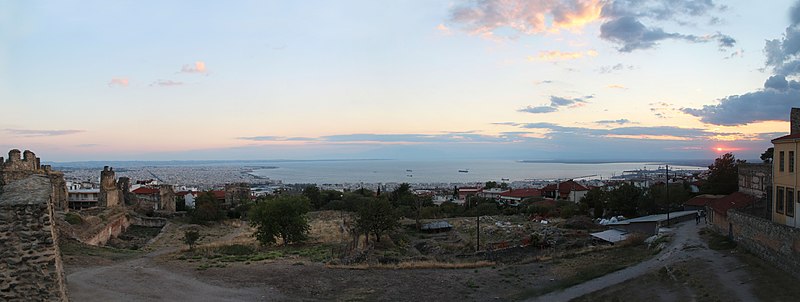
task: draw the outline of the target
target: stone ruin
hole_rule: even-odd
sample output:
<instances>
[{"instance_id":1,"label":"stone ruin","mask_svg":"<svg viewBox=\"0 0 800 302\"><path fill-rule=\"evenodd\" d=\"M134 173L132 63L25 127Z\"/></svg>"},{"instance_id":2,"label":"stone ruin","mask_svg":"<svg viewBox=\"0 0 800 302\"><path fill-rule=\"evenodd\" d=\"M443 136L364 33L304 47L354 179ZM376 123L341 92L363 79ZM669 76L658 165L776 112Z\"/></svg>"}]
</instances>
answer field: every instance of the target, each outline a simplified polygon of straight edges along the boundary
<instances>
[{"instance_id":1,"label":"stone ruin","mask_svg":"<svg viewBox=\"0 0 800 302\"><path fill-rule=\"evenodd\" d=\"M232 183L224 185L225 199L225 205L229 207L236 207L242 203L250 200L251 192L249 183Z\"/></svg>"},{"instance_id":2,"label":"stone ruin","mask_svg":"<svg viewBox=\"0 0 800 302\"><path fill-rule=\"evenodd\" d=\"M105 166L101 173L100 186L100 190L98 198L98 206L103 207L115 207L124 205L124 191L120 189L120 187L115 177L115 173L112 167Z\"/></svg>"},{"instance_id":3,"label":"stone ruin","mask_svg":"<svg viewBox=\"0 0 800 302\"><path fill-rule=\"evenodd\" d=\"M34 153L28 150L21 152L17 149L13 149L8 152L8 159L0 158L0 193L2 193L2 187L5 185L15 181L27 178L32 175L43 175L49 178L52 186L54 205L57 209L68 210L68 204L66 183L62 172L52 170L51 165L41 165L40 160Z\"/></svg>"},{"instance_id":4,"label":"stone ruin","mask_svg":"<svg viewBox=\"0 0 800 302\"><path fill-rule=\"evenodd\" d=\"M159 192L159 209L165 212L172 213L176 212L176 204L175 199L176 195L172 186L167 184L163 184L158 186Z\"/></svg>"},{"instance_id":5,"label":"stone ruin","mask_svg":"<svg viewBox=\"0 0 800 302\"><path fill-rule=\"evenodd\" d=\"M57 185L53 183L52 173L32 173L26 176L16 172L38 170L38 159L34 162L32 157L25 156L30 160L22 162L11 156L10 161L15 169L10 173L3 173L0 188L0 260L0 301L68 301L66 282L58 241L58 232L54 218L54 209L60 195L55 189ZM3 172L11 166L6 162Z\"/></svg>"}]
</instances>

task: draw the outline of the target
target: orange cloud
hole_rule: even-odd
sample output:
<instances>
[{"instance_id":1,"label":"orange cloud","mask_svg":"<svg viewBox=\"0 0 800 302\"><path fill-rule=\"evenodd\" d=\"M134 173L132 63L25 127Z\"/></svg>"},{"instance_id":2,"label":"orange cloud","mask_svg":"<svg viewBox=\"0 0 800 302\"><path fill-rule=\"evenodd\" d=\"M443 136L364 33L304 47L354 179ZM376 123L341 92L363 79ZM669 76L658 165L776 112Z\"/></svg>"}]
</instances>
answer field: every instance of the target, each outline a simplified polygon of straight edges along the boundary
<instances>
[{"instance_id":1,"label":"orange cloud","mask_svg":"<svg viewBox=\"0 0 800 302\"><path fill-rule=\"evenodd\" d=\"M129 79L127 78L112 78L110 82L108 84L109 87L127 87L129 84Z\"/></svg>"},{"instance_id":2,"label":"orange cloud","mask_svg":"<svg viewBox=\"0 0 800 302\"><path fill-rule=\"evenodd\" d=\"M543 51L539 53L537 57L529 56L527 61L561 61L579 59L588 56L593 57L598 55L598 52L594 50L590 50L583 52L572 52L550 51Z\"/></svg>"},{"instance_id":3,"label":"orange cloud","mask_svg":"<svg viewBox=\"0 0 800 302\"><path fill-rule=\"evenodd\" d=\"M600 18L604 0L577 0L573 1L547 0L532 1L528 0L485 0L472 2L468 4L455 7L452 11L451 21L462 24L465 30L471 34L483 36L487 33L491 33L500 28L509 28L524 34L529 35L546 32L557 32L562 29L576 30Z\"/></svg>"},{"instance_id":4,"label":"orange cloud","mask_svg":"<svg viewBox=\"0 0 800 302\"><path fill-rule=\"evenodd\" d=\"M622 85L616 84L611 84L613 85L608 85L607 88L614 89L622 89L624 90L628 88Z\"/></svg>"},{"instance_id":5,"label":"orange cloud","mask_svg":"<svg viewBox=\"0 0 800 302\"><path fill-rule=\"evenodd\" d=\"M205 73L206 71L206 66L204 62L202 61L198 61L193 64L188 64L183 66L181 70L181 72L188 73Z\"/></svg>"},{"instance_id":6,"label":"orange cloud","mask_svg":"<svg viewBox=\"0 0 800 302\"><path fill-rule=\"evenodd\" d=\"M446 35L451 35L452 33L452 31L447 26L443 24L439 24L436 28L441 34Z\"/></svg>"}]
</instances>

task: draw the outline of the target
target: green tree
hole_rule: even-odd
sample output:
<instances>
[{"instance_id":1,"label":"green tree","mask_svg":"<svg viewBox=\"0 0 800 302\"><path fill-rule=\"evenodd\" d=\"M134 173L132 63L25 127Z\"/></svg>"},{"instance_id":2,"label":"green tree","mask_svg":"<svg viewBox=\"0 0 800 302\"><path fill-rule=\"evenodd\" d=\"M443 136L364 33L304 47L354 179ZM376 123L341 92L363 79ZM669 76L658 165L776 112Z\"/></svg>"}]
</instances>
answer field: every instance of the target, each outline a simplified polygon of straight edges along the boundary
<instances>
[{"instance_id":1,"label":"green tree","mask_svg":"<svg viewBox=\"0 0 800 302\"><path fill-rule=\"evenodd\" d=\"M771 163L773 162L774 154L774 149L775 148L771 147L761 154L760 159L765 163Z\"/></svg>"},{"instance_id":2,"label":"green tree","mask_svg":"<svg viewBox=\"0 0 800 302\"><path fill-rule=\"evenodd\" d=\"M195 201L195 208L191 214L192 220L196 222L218 221L224 218L226 214L223 209L222 205L210 191L209 192L205 192L199 195Z\"/></svg>"},{"instance_id":3,"label":"green tree","mask_svg":"<svg viewBox=\"0 0 800 302\"><path fill-rule=\"evenodd\" d=\"M678 208L686 201L690 198L690 190L688 185L674 183L667 186L662 184L653 186L649 188L645 197L640 205L640 211L646 214L662 213L669 210L674 210ZM669 192L666 191L668 187Z\"/></svg>"},{"instance_id":4,"label":"green tree","mask_svg":"<svg viewBox=\"0 0 800 302\"><path fill-rule=\"evenodd\" d=\"M399 225L399 217L389 201L385 199L370 198L362 201L358 207L356 219L356 227L360 230L369 238L370 233L376 235L376 241L380 242L381 236L385 233L395 228Z\"/></svg>"},{"instance_id":5,"label":"green tree","mask_svg":"<svg viewBox=\"0 0 800 302\"><path fill-rule=\"evenodd\" d=\"M200 236L199 232L195 230L188 230L184 232L184 242L188 245L190 250L193 250L195 243L199 240Z\"/></svg>"},{"instance_id":6,"label":"green tree","mask_svg":"<svg viewBox=\"0 0 800 302\"><path fill-rule=\"evenodd\" d=\"M593 217L602 217L604 213L608 199L608 193L600 188L593 188L579 201L584 204L589 208L593 209Z\"/></svg>"},{"instance_id":7,"label":"green tree","mask_svg":"<svg viewBox=\"0 0 800 302\"><path fill-rule=\"evenodd\" d=\"M643 195L643 190L629 183L623 183L622 185L613 190L608 193L608 201L607 206L612 215L619 215L619 214L631 217L638 215L638 206Z\"/></svg>"},{"instance_id":8,"label":"green tree","mask_svg":"<svg viewBox=\"0 0 800 302\"><path fill-rule=\"evenodd\" d=\"M309 202L307 198L303 196L299 196L284 195L276 198L267 200L259 203L251 209L249 215L251 223L256 227L255 237L264 245L276 243L276 239L280 236L284 245L305 240L310 227L308 221L307 214L309 210Z\"/></svg>"},{"instance_id":9,"label":"green tree","mask_svg":"<svg viewBox=\"0 0 800 302\"><path fill-rule=\"evenodd\" d=\"M484 189L491 189L497 187L499 187L498 186L497 182L493 181L487 181L484 186Z\"/></svg>"},{"instance_id":10,"label":"green tree","mask_svg":"<svg viewBox=\"0 0 800 302\"><path fill-rule=\"evenodd\" d=\"M714 164L709 166L709 176L702 188L702 191L707 194L727 195L737 191L738 189L738 165L746 161L736 159L734 155L730 153L726 153L715 160Z\"/></svg>"},{"instance_id":11,"label":"green tree","mask_svg":"<svg viewBox=\"0 0 800 302\"><path fill-rule=\"evenodd\" d=\"M313 185L308 185L303 190L302 195L306 197L310 202L312 209L317 210L324 206L323 202L324 200L321 192L317 186Z\"/></svg>"}]
</instances>

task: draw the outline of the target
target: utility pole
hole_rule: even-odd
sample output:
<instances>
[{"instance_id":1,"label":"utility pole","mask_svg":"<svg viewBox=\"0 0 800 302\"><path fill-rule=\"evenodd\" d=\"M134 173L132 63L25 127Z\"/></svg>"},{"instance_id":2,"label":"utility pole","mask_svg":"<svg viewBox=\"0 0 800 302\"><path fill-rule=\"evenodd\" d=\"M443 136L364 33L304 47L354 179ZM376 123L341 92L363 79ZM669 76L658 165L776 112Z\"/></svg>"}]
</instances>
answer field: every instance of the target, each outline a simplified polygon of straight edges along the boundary
<instances>
[{"instance_id":1,"label":"utility pole","mask_svg":"<svg viewBox=\"0 0 800 302\"><path fill-rule=\"evenodd\" d=\"M478 205L477 207L477 203L475 207L476 213L476 233L477 237L476 244L476 252L480 251L479 250L480 244L480 215Z\"/></svg>"},{"instance_id":2,"label":"utility pole","mask_svg":"<svg viewBox=\"0 0 800 302\"><path fill-rule=\"evenodd\" d=\"M669 227L670 223L670 216L669 218L670 210L669 190L669 175L668 170L669 172L669 167L670 166L666 165L665 175L666 179L666 192L667 212L667 224Z\"/></svg>"}]
</instances>

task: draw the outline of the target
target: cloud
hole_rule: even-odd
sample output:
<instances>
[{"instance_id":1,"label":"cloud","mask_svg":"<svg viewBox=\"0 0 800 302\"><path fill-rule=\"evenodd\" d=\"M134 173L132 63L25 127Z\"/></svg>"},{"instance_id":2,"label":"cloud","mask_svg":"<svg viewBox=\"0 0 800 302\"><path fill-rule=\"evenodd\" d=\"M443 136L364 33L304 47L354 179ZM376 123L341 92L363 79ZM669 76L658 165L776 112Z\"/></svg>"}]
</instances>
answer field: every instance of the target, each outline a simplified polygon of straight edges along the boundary
<instances>
[{"instance_id":1,"label":"cloud","mask_svg":"<svg viewBox=\"0 0 800 302\"><path fill-rule=\"evenodd\" d=\"M533 83L536 85L551 84L555 82L551 80L544 80L535 82Z\"/></svg>"},{"instance_id":2,"label":"cloud","mask_svg":"<svg viewBox=\"0 0 800 302\"><path fill-rule=\"evenodd\" d=\"M475 35L495 35L498 29L505 28L510 28L520 33L528 35L546 32L556 32L562 29L578 29L600 17L603 3L599 0L542 0L538 1L518 0L471 0L462 5L455 6L451 11L450 21L460 25L469 33Z\"/></svg>"},{"instance_id":3,"label":"cloud","mask_svg":"<svg viewBox=\"0 0 800 302\"><path fill-rule=\"evenodd\" d=\"M555 107L547 106L538 106L534 107L530 106L525 107L527 108L520 109L517 111L536 114L541 113L549 113L558 111L559 110Z\"/></svg>"},{"instance_id":4,"label":"cloud","mask_svg":"<svg viewBox=\"0 0 800 302\"><path fill-rule=\"evenodd\" d=\"M271 142L302 141L321 144L362 144L387 143L391 144L404 143L420 144L425 143L488 143L509 142L516 138L512 134L507 134L496 136L479 134L472 131L464 132L451 132L439 134L375 134L363 133L349 134L331 135L312 138L308 137L259 136L247 137L238 137L236 139L263 142Z\"/></svg>"},{"instance_id":5,"label":"cloud","mask_svg":"<svg viewBox=\"0 0 800 302\"><path fill-rule=\"evenodd\" d=\"M701 108L682 108L681 111L687 114L699 117L702 122L711 124L728 126L743 125L756 122L767 121L783 121L787 119L788 109L798 104L798 97L800 93L800 84L796 81L787 81L783 75L777 75L769 78L765 81L763 90L737 95L728 96L722 99L715 105L705 105Z\"/></svg>"},{"instance_id":6,"label":"cloud","mask_svg":"<svg viewBox=\"0 0 800 302\"><path fill-rule=\"evenodd\" d=\"M167 80L159 79L150 84L151 87L154 86L168 87L173 86L177 86L184 85L184 83L179 81Z\"/></svg>"},{"instance_id":7,"label":"cloud","mask_svg":"<svg viewBox=\"0 0 800 302\"><path fill-rule=\"evenodd\" d=\"M446 35L452 35L452 31L447 26L443 24L439 24L436 28L441 34Z\"/></svg>"},{"instance_id":8,"label":"cloud","mask_svg":"<svg viewBox=\"0 0 800 302\"><path fill-rule=\"evenodd\" d=\"M605 125L616 124L620 125L633 123L630 120L626 119L618 119L616 120L603 120L595 121L595 123Z\"/></svg>"},{"instance_id":9,"label":"cloud","mask_svg":"<svg viewBox=\"0 0 800 302\"><path fill-rule=\"evenodd\" d=\"M716 41L721 50L733 47L736 42L732 37L719 33L700 36L666 31L659 27L645 25L642 21L673 22L681 26L697 27L694 23L688 20L707 17L711 13L724 10L724 6L717 5L711 0L528 0L465 0L463 4L454 6L451 10L450 22L457 25L469 34L490 38L504 37L514 39L520 35L529 35L558 32L562 29L577 30L594 21L602 21L600 37L618 45L621 52L629 52L639 49L654 48L661 40L674 39L697 43ZM719 18L711 17L712 21L719 23Z\"/></svg>"},{"instance_id":10,"label":"cloud","mask_svg":"<svg viewBox=\"0 0 800 302\"><path fill-rule=\"evenodd\" d=\"M622 85L616 84L611 84L613 85L608 85L607 88L614 89L618 89L627 90L628 88Z\"/></svg>"},{"instance_id":11,"label":"cloud","mask_svg":"<svg viewBox=\"0 0 800 302\"><path fill-rule=\"evenodd\" d=\"M601 24L600 30L600 37L604 39L620 45L618 49L621 52L631 52L638 49L647 49L655 47L660 41L668 39L676 39L696 43L703 43L712 41L716 41L720 49L732 48L736 42L732 37L719 33L703 36L666 32L662 29L657 27L647 27L634 16L623 16Z\"/></svg>"},{"instance_id":12,"label":"cloud","mask_svg":"<svg viewBox=\"0 0 800 302\"><path fill-rule=\"evenodd\" d=\"M23 137L47 137L68 135L73 134L85 132L84 130L41 130L19 129L3 129L7 132L13 135Z\"/></svg>"},{"instance_id":13,"label":"cloud","mask_svg":"<svg viewBox=\"0 0 800 302\"><path fill-rule=\"evenodd\" d=\"M205 73L207 72L206 65L203 61L198 61L193 64L187 64L182 66L181 71L183 73Z\"/></svg>"},{"instance_id":14,"label":"cloud","mask_svg":"<svg viewBox=\"0 0 800 302\"><path fill-rule=\"evenodd\" d=\"M539 53L537 57L531 56L528 57L528 61L558 61L579 59L585 56L589 56L594 57L598 55L597 51L593 50L589 50L584 52L572 52L550 51L543 51Z\"/></svg>"},{"instance_id":15,"label":"cloud","mask_svg":"<svg viewBox=\"0 0 800 302\"><path fill-rule=\"evenodd\" d=\"M617 63L619 64L612 65L602 66L597 70L599 73L606 74L618 71L626 70L633 70L635 67L632 65L624 65L621 63Z\"/></svg>"},{"instance_id":16,"label":"cloud","mask_svg":"<svg viewBox=\"0 0 800 302\"><path fill-rule=\"evenodd\" d=\"M591 95L580 98L567 98L555 96L550 96L550 105L534 106L528 106L524 108L518 110L518 111L536 114L543 113L549 113L558 111L562 107L568 107L570 108L579 107L584 105L589 102L587 100L595 97Z\"/></svg>"},{"instance_id":17,"label":"cloud","mask_svg":"<svg viewBox=\"0 0 800 302\"><path fill-rule=\"evenodd\" d=\"M129 79L127 78L112 78L107 85L110 87L127 87L129 84Z\"/></svg>"}]
</instances>

